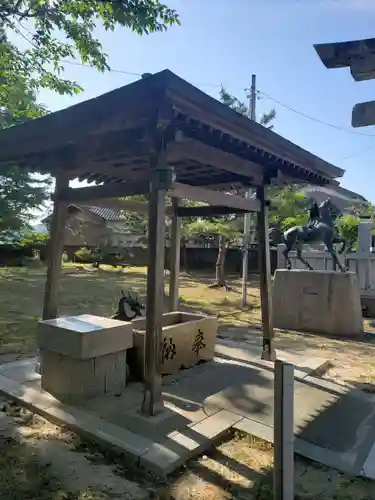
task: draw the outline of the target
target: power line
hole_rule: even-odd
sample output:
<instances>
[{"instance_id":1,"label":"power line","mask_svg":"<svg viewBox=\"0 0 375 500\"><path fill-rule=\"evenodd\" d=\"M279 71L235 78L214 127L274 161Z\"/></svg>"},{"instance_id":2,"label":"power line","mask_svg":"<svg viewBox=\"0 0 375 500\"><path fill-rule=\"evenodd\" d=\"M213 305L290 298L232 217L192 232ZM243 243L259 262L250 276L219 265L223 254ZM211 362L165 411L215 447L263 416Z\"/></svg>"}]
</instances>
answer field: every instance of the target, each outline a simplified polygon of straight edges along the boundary
<instances>
[{"instance_id":1,"label":"power line","mask_svg":"<svg viewBox=\"0 0 375 500\"><path fill-rule=\"evenodd\" d=\"M118 69L110 68L109 71L114 73L118 73L126 75L142 77L142 74ZM75 61L71 61L63 59L62 61L63 63L72 65L77 66L85 67L91 69L96 69L95 67L91 66L88 64L80 63Z\"/></svg>"},{"instance_id":2,"label":"power line","mask_svg":"<svg viewBox=\"0 0 375 500\"><path fill-rule=\"evenodd\" d=\"M279 105L292 112L321 125L343 132L353 135L371 137L375 137L375 134L354 131L319 119L306 114L278 100L266 93L259 90L257 90L257 95L273 101ZM133 76L142 77L141 73L132 72L116 68L110 68L110 71L114 73L123 74L129 76ZM96 69L96 68L88 64L63 59L62 63L80 67L84 67L90 69ZM13 24L13 26L17 33L25 39L30 44L35 48L38 48L36 44L32 41ZM197 86L202 87L221 88L223 84L209 84L199 83L195 82ZM363 149L356 153L350 154L342 159L345 160L363 152ZM26 30L29 34L33 36L30 30L26 27L19 23L22 28ZM371 147L364 149L366 150L371 149Z\"/></svg>"},{"instance_id":3,"label":"power line","mask_svg":"<svg viewBox=\"0 0 375 500\"><path fill-rule=\"evenodd\" d=\"M343 161L359 155L363 153L367 152L374 149L375 148L375 144L372 144L367 147L357 150L352 153L351 153L343 158L342 159L341 161Z\"/></svg>"},{"instance_id":4,"label":"power line","mask_svg":"<svg viewBox=\"0 0 375 500\"><path fill-rule=\"evenodd\" d=\"M347 129L324 121L311 116L297 110L287 105L267 94L258 90L258 93L266 98L271 100L289 110L303 117L320 124L328 127L354 135L358 135L370 137L375 137L375 134L370 134L362 132L358 132Z\"/></svg>"}]
</instances>

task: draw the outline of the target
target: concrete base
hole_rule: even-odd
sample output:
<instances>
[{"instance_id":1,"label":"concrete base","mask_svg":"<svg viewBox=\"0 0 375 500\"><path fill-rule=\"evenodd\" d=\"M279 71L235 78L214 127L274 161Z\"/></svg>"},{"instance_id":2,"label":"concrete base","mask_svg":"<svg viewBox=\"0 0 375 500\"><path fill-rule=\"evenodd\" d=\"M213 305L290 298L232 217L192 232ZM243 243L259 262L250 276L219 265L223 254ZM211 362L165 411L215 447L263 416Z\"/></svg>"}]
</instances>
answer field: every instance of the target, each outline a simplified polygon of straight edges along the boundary
<instances>
[{"instance_id":1,"label":"concrete base","mask_svg":"<svg viewBox=\"0 0 375 500\"><path fill-rule=\"evenodd\" d=\"M330 335L347 337L359 336L363 334L363 323L359 288L356 274L351 272L344 273L329 271L288 270L278 269L275 274L273 286L274 327L282 329L319 333Z\"/></svg>"},{"instance_id":2,"label":"concrete base","mask_svg":"<svg viewBox=\"0 0 375 500\"><path fill-rule=\"evenodd\" d=\"M126 386L127 371L126 358L126 350L90 359L81 360L73 358L51 351L40 349L40 357L43 368L43 372L41 380L41 388L50 393L60 400L68 403L72 403L109 393L116 394L123 392Z\"/></svg>"},{"instance_id":3,"label":"concrete base","mask_svg":"<svg viewBox=\"0 0 375 500\"><path fill-rule=\"evenodd\" d=\"M123 322L91 315L70 316L39 322L37 334L37 340L42 370L41 388L65 402L75 402L110 393L120 393L125 389L127 369L126 360L126 349L133 347L133 335L131 323Z\"/></svg>"}]
</instances>

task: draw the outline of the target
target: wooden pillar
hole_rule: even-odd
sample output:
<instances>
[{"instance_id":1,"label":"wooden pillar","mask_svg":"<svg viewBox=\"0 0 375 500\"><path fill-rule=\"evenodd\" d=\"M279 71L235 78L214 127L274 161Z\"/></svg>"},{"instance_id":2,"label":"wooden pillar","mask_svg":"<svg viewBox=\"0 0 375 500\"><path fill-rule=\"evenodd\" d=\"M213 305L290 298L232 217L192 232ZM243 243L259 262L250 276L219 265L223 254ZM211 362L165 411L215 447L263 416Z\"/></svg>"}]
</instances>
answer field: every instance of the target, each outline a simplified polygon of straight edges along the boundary
<instances>
[{"instance_id":1,"label":"wooden pillar","mask_svg":"<svg viewBox=\"0 0 375 500\"><path fill-rule=\"evenodd\" d=\"M162 317L164 309L164 274L165 230L165 200L167 192L168 183L167 179L170 169L162 168L159 164L160 157L152 154L150 176L151 176L149 196L148 235L148 261L147 284L146 319L145 352L144 396L141 408L141 413L147 416L153 416L163 409L161 376L159 367L162 359ZM157 166L153 170L153 160Z\"/></svg>"},{"instance_id":2,"label":"wooden pillar","mask_svg":"<svg viewBox=\"0 0 375 500\"><path fill-rule=\"evenodd\" d=\"M257 213L257 230L258 248L259 262L261 308L263 337L262 348L262 359L273 361L276 359L276 355L273 343L274 336L272 310L271 281L270 249L269 245L268 226L268 203L266 197L266 186L257 187L257 197L260 203L260 212Z\"/></svg>"},{"instance_id":3,"label":"wooden pillar","mask_svg":"<svg viewBox=\"0 0 375 500\"><path fill-rule=\"evenodd\" d=\"M171 233L170 262L169 300L168 308L170 312L178 310L179 304L179 275L180 267L181 223L181 218L178 217L177 213L179 202L178 198L172 198L172 210Z\"/></svg>"},{"instance_id":4,"label":"wooden pillar","mask_svg":"<svg viewBox=\"0 0 375 500\"><path fill-rule=\"evenodd\" d=\"M42 320L55 318L58 314L58 305L59 285L62 263L62 257L64 245L65 226L68 214L68 206L55 200L51 221L49 246L48 253L48 264L45 288ZM61 192L69 187L69 177L63 172L56 175L55 194L56 199Z\"/></svg>"}]
</instances>

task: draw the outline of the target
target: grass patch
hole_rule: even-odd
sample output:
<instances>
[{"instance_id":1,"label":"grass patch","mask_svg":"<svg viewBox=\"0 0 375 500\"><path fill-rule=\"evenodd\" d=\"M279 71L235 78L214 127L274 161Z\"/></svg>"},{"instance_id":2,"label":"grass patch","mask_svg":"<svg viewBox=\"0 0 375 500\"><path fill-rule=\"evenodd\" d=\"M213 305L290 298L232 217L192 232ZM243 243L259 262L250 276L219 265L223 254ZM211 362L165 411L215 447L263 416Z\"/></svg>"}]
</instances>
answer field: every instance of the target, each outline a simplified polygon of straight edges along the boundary
<instances>
[{"instance_id":1,"label":"grass patch","mask_svg":"<svg viewBox=\"0 0 375 500\"><path fill-rule=\"evenodd\" d=\"M45 278L45 268L0 268L0 355L7 355L9 359L28 353L34 353L36 348L35 341L37 324L42 312ZM72 315L89 313L101 316L110 316L115 312L122 289L138 292L144 299L146 291L146 267L128 267L124 269L105 266L98 270L88 266L70 263L63 266L59 302L59 315ZM261 330L259 326L261 322L259 289L257 278L250 279L248 285L248 303L246 307L241 308L241 281L237 279L228 279L231 290L207 288L213 280L213 275L204 275L180 273L180 310L218 316L224 328L236 326L236 332L232 329L230 335L242 340L250 337L254 345L261 345ZM368 387L375 382L375 347L369 337L366 344L325 338L320 336L281 331L276 333L276 348L298 352L304 355L321 356L335 361L336 365L326 374L329 378L360 382ZM168 291L168 272L165 276L165 290Z\"/></svg>"},{"instance_id":2,"label":"grass patch","mask_svg":"<svg viewBox=\"0 0 375 500\"><path fill-rule=\"evenodd\" d=\"M0 268L0 354L14 353L18 354L35 350L36 326L42 312L45 278L45 268ZM98 270L78 264L69 264L63 266L60 291L59 315L71 315L89 313L101 316L109 316L114 313L122 289L135 291L145 298L146 286L146 268L127 268L123 269L104 266ZM182 275L180 288L182 309L216 315L225 323L239 324L260 322L259 305L259 298L255 289L249 291L250 306L243 312L239 306L240 300L240 284L233 283L234 290L230 292L208 288L206 283L211 281L198 276ZM166 292L168 287L168 277L165 281Z\"/></svg>"},{"instance_id":3,"label":"grass patch","mask_svg":"<svg viewBox=\"0 0 375 500\"><path fill-rule=\"evenodd\" d=\"M27 444L18 442L14 439L1 437L0 442L0 496L1 500L110 500L109 496L102 493L88 490L73 493L66 490L65 488L51 472L49 465L41 465L37 460L32 450Z\"/></svg>"},{"instance_id":4,"label":"grass patch","mask_svg":"<svg viewBox=\"0 0 375 500\"><path fill-rule=\"evenodd\" d=\"M195 500L272 499L272 444L241 433L236 433L230 441L222 444L210 454L188 464L183 474L179 474L167 487L163 486L159 493L173 496L178 500ZM1 268L0 273L0 354L12 353L16 355L34 351L37 322L41 315L43 300L45 277L45 268ZM70 315L88 313L104 316L113 315L122 289L136 291L144 298L146 287L146 268L117 269L105 266L98 271L89 266L65 265L62 272L59 315ZM110 498L104 494L87 490L77 493L69 493L52 473L49 466L41 465L29 445L0 437L0 500L106 500ZM242 334L252 335L255 343L259 343L261 332L255 328L260 324L260 305L258 285L255 279L248 286L248 304L246 308L241 307L241 280L230 280L231 291L207 288L212 278L189 274L181 274L180 279L181 310L217 315L225 325L237 326ZM370 388L375 381L375 349L373 345L325 338L293 332L277 332L276 347L312 355L324 356L335 361L337 372L333 371L332 377L360 382ZM314 498L343 500L375 498L375 483L357 478L352 478L297 457L296 462L296 498L306 500ZM78 440L73 447L78 451L85 451L87 447ZM168 287L167 276L164 287Z\"/></svg>"}]
</instances>

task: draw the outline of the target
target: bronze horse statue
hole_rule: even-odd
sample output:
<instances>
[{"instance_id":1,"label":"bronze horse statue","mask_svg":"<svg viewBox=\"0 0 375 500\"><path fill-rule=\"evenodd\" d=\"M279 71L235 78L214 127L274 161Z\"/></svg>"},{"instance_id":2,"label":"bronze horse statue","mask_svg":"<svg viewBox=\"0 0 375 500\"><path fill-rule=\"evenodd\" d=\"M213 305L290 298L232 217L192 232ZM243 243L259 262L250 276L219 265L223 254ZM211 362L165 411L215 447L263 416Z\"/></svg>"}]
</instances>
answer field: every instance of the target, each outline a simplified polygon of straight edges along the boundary
<instances>
[{"instance_id":1,"label":"bronze horse statue","mask_svg":"<svg viewBox=\"0 0 375 500\"><path fill-rule=\"evenodd\" d=\"M331 254L335 267L337 266L342 272L346 271L338 259L334 244L341 243L341 247L338 253L341 254L345 251L347 243L345 238L339 235L334 223L333 209L334 207L330 197L319 205L317 212L307 225L293 227L283 232L278 228L270 228L269 233L270 243L274 245L284 243L286 247L283 252L283 254L287 262L287 269L292 269L292 263L289 257L290 251L296 249L297 258L310 270L313 270L312 266L302 256L302 251L305 244L322 242L326 247L327 251Z\"/></svg>"}]
</instances>

